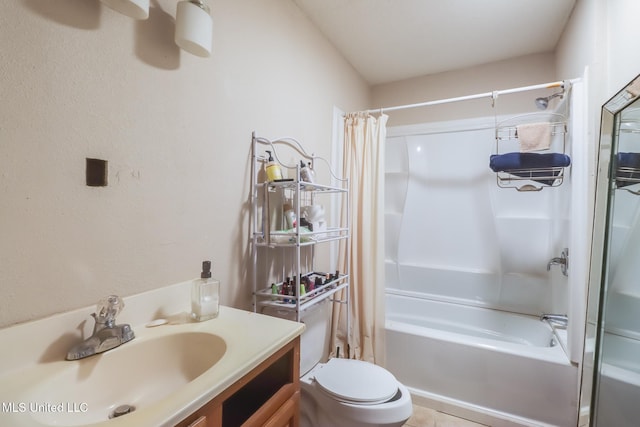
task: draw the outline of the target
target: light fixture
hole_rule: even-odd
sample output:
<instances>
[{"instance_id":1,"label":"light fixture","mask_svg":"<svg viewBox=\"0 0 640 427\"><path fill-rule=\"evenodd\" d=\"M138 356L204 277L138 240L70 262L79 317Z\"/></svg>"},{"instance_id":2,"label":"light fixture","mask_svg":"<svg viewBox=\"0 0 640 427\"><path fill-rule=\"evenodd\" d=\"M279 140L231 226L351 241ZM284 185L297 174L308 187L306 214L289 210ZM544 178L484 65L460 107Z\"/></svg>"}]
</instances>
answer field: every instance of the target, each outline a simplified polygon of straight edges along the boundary
<instances>
[{"instance_id":1,"label":"light fixture","mask_svg":"<svg viewBox=\"0 0 640 427\"><path fill-rule=\"evenodd\" d=\"M212 47L212 20L209 11L209 7L201 0L186 0L178 3L176 15L175 42L179 47L195 55L202 57L209 57Z\"/></svg>"},{"instance_id":2,"label":"light fixture","mask_svg":"<svg viewBox=\"0 0 640 427\"><path fill-rule=\"evenodd\" d=\"M148 18L149 14L149 0L101 0L101 2L114 10L132 18L140 20L144 20Z\"/></svg>"}]
</instances>

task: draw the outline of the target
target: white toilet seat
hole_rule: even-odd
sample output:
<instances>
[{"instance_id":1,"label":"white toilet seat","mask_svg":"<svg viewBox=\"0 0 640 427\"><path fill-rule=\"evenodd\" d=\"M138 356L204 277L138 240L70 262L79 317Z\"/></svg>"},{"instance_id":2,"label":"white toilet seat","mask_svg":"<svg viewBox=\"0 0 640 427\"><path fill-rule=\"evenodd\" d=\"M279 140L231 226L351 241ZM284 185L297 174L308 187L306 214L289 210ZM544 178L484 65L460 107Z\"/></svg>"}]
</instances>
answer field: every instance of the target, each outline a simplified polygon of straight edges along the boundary
<instances>
[{"instance_id":1,"label":"white toilet seat","mask_svg":"<svg viewBox=\"0 0 640 427\"><path fill-rule=\"evenodd\" d=\"M322 390L338 401L346 403L365 405L374 405L386 402L393 398L398 393L398 381L390 372L379 366L366 362L350 359L339 359L335 358L330 360L314 373L315 380Z\"/></svg>"}]
</instances>

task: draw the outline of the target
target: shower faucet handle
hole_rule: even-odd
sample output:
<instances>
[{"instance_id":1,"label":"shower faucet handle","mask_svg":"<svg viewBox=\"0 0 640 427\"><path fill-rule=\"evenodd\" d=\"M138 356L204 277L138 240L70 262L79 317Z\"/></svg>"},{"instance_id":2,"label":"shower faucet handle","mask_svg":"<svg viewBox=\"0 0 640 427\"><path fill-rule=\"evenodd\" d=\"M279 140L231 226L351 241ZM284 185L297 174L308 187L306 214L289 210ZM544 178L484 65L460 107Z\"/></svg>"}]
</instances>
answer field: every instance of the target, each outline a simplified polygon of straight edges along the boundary
<instances>
[{"instance_id":1,"label":"shower faucet handle","mask_svg":"<svg viewBox=\"0 0 640 427\"><path fill-rule=\"evenodd\" d=\"M561 265L561 271L564 276L568 276L568 269L569 265L568 256L568 248L564 248L562 252L560 257L555 257L551 259L547 265L547 271L550 271L552 265Z\"/></svg>"}]
</instances>

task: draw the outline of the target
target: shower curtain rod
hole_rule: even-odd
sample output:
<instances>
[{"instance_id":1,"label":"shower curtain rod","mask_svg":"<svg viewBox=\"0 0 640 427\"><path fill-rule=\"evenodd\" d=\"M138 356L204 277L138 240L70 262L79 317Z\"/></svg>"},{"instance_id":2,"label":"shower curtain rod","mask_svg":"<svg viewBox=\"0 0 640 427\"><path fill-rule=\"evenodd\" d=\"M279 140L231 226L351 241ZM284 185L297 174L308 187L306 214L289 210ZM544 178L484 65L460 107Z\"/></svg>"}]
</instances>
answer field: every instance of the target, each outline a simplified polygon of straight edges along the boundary
<instances>
[{"instance_id":1,"label":"shower curtain rod","mask_svg":"<svg viewBox=\"0 0 640 427\"><path fill-rule=\"evenodd\" d=\"M516 88L495 91L465 96L411 104L381 108L363 111L368 114L378 112L382 113L392 111L442 104L488 97L495 99L500 95L508 94L539 89L559 87L565 89L565 84L571 81L556 81L556 82L534 85Z\"/></svg>"}]
</instances>

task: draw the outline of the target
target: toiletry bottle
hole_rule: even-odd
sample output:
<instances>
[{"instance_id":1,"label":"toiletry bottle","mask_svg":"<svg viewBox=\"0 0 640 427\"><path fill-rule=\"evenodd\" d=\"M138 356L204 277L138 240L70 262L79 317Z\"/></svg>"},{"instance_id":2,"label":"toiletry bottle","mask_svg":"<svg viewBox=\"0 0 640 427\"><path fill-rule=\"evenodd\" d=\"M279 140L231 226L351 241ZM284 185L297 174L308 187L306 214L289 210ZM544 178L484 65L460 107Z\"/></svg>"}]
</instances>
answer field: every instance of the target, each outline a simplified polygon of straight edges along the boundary
<instances>
[{"instance_id":1,"label":"toiletry bottle","mask_svg":"<svg viewBox=\"0 0 640 427\"><path fill-rule=\"evenodd\" d=\"M289 295L290 279L291 278L287 277L282 286L282 294L287 296ZM289 303L289 299L288 298L284 298L283 301L285 303Z\"/></svg>"},{"instance_id":2,"label":"toiletry bottle","mask_svg":"<svg viewBox=\"0 0 640 427\"><path fill-rule=\"evenodd\" d=\"M305 284L304 282L300 282L299 293L300 296L305 296L307 291L306 290Z\"/></svg>"},{"instance_id":3,"label":"toiletry bottle","mask_svg":"<svg viewBox=\"0 0 640 427\"><path fill-rule=\"evenodd\" d=\"M282 172L280 166L276 163L271 154L271 151L266 151L268 154L268 158L267 163L265 167L268 181L274 181L282 179Z\"/></svg>"},{"instance_id":4,"label":"toiletry bottle","mask_svg":"<svg viewBox=\"0 0 640 427\"><path fill-rule=\"evenodd\" d=\"M296 216L293 210L293 207L288 203L284 203L283 206L283 212L286 219L286 221L287 229L291 229L295 228L297 223L296 220Z\"/></svg>"},{"instance_id":5,"label":"toiletry bottle","mask_svg":"<svg viewBox=\"0 0 640 427\"><path fill-rule=\"evenodd\" d=\"M315 182L314 177L315 173L301 160L300 163L300 180L308 183L313 183Z\"/></svg>"},{"instance_id":6,"label":"toiletry bottle","mask_svg":"<svg viewBox=\"0 0 640 427\"><path fill-rule=\"evenodd\" d=\"M315 183L316 181L316 175L315 171L312 167L312 165L310 161L308 164L308 171L310 179L309 183L310 182Z\"/></svg>"},{"instance_id":7,"label":"toiletry bottle","mask_svg":"<svg viewBox=\"0 0 640 427\"><path fill-rule=\"evenodd\" d=\"M214 318L218 316L219 308L219 294L220 282L211 277L211 261L203 261L202 268L201 278L193 281L191 293L191 304L192 308L191 317L197 321L202 321Z\"/></svg>"}]
</instances>

